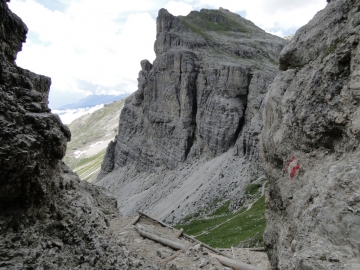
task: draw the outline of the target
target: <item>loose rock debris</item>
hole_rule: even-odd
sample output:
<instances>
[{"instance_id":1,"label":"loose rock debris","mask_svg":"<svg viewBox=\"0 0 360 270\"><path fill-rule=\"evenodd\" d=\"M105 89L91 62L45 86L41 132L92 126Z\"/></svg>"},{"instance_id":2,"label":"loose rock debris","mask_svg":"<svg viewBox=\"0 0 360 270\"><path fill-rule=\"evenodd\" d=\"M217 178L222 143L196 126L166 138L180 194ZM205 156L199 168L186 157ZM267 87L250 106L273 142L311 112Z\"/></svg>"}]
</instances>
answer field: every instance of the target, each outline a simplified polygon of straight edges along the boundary
<instances>
[{"instance_id":1,"label":"loose rock debris","mask_svg":"<svg viewBox=\"0 0 360 270\"><path fill-rule=\"evenodd\" d=\"M145 267L149 269L202 269L217 270L230 269L253 270L270 269L270 265L267 259L267 255L262 251L252 251L248 249L218 250L211 247L178 230L158 221L143 213L138 213L140 215L131 220L117 219L113 220L110 227L118 236L120 241L124 243L140 261L145 261L154 267Z\"/></svg>"}]
</instances>

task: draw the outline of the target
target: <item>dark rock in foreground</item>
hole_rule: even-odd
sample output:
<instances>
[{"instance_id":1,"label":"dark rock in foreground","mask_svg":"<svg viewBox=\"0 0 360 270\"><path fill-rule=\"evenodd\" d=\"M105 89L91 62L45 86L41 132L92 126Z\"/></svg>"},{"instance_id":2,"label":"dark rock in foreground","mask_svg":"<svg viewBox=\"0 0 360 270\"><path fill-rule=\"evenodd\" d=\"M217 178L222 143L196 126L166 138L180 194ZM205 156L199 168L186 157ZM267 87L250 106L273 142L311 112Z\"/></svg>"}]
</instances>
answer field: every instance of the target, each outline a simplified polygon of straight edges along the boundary
<instances>
[{"instance_id":1,"label":"dark rock in foreground","mask_svg":"<svg viewBox=\"0 0 360 270\"><path fill-rule=\"evenodd\" d=\"M280 58L280 66L283 71L275 79L270 88L265 101L264 119L265 123L262 133L262 155L267 175L270 182L265 239L273 269L360 269L360 152L359 147L360 135L360 109L359 105L360 81L360 16L358 0L333 0L305 26L298 30L288 46L283 49Z\"/></svg>"},{"instance_id":2,"label":"dark rock in foreground","mask_svg":"<svg viewBox=\"0 0 360 270\"><path fill-rule=\"evenodd\" d=\"M73 173L61 161L66 149L66 144L70 137L70 132L61 122L58 116L51 113L47 106L49 89L51 82L48 78L17 67L14 62L17 54L25 40L27 29L23 22L9 10L5 1L1 0L0 5L0 172L0 269L75 269L125 269L132 266L132 256L110 231L109 226L111 218L117 217L116 201L99 188L80 181L77 175Z\"/></svg>"}]
</instances>

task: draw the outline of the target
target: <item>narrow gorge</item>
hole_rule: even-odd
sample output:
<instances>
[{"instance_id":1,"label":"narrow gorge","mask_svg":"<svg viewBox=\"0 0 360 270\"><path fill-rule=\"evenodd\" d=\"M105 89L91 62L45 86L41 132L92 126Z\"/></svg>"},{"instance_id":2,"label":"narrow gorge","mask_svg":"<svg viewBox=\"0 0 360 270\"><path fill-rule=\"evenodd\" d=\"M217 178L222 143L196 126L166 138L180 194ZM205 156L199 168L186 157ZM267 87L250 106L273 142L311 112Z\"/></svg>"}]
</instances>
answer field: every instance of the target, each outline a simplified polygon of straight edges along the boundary
<instances>
[{"instance_id":1,"label":"narrow gorge","mask_svg":"<svg viewBox=\"0 0 360 270\"><path fill-rule=\"evenodd\" d=\"M243 207L249 183L261 188L262 205L266 204L266 228L264 236L265 248L273 270L360 269L360 107L360 0L328 0L326 8L320 11L288 41L267 33L249 21L225 9L193 11L188 15L175 17L163 8L158 13L154 63L142 60L138 80L138 89L126 101L121 113L117 135L107 148L100 174L93 183L82 181L62 160L72 133L48 107L51 79L17 66L16 59L29 30L19 17L10 11L6 0L0 1L0 269L227 269L217 259L222 253L167 225L176 223L210 205L217 207L226 200L230 203L225 210L230 212ZM179 252L142 236L160 232L179 245ZM128 220L139 211L144 212L133 221ZM246 269L259 269L249 261ZM154 221L147 214L163 222Z\"/></svg>"}]
</instances>

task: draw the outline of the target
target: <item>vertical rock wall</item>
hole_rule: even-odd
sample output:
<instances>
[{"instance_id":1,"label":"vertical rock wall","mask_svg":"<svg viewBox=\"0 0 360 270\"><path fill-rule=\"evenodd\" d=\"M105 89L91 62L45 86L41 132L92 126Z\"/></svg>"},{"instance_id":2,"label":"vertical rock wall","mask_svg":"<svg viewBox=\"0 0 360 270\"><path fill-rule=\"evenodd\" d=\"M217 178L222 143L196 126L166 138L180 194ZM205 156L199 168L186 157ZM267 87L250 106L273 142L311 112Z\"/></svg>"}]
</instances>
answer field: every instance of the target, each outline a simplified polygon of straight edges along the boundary
<instances>
[{"instance_id":1,"label":"vertical rock wall","mask_svg":"<svg viewBox=\"0 0 360 270\"><path fill-rule=\"evenodd\" d=\"M27 29L21 20L14 14L8 11L6 4L2 2L1 7L0 35L1 39L0 50L0 93L1 97L0 110L1 139L0 150L0 183L1 187L0 194L0 205L4 206L16 204L20 206L30 205L41 200L46 194L50 188L50 181L53 171L57 168L59 160L64 156L66 149L66 143L70 138L70 131L61 122L58 116L51 114L47 106L49 89L51 82L50 78L36 74L18 67L14 64L17 52L21 50L22 44L25 40Z\"/></svg>"},{"instance_id":2,"label":"vertical rock wall","mask_svg":"<svg viewBox=\"0 0 360 270\"><path fill-rule=\"evenodd\" d=\"M145 60L141 64L142 70L139 74L139 82L138 89L127 101L121 116L119 132L114 149L113 159L104 159L103 169L98 179L102 178L109 172L108 168L115 170L129 164L133 164L141 170L152 171L154 167L165 165L168 169L173 169L180 163L184 162L189 154L198 157L204 152L208 152L213 156L224 153L235 143L244 123L247 100L250 84L254 92L265 93L267 86L276 72L276 67L268 63L264 64L264 69L257 71L252 62L241 59L236 62L236 54L226 58L226 50L223 56L214 54L214 47L221 46L224 38L217 40L218 44L195 33L187 27L186 20L172 16L165 9L161 9L157 21L157 38L155 44L156 59L153 64ZM265 54L272 54L275 59L277 54L285 42L272 36L268 35L271 41L262 40L265 48L270 50ZM263 38L267 35L251 24L254 40L243 38L249 45L258 43L256 38ZM228 50L232 52L238 49L246 50L237 44L230 43L228 38ZM254 73L264 82L260 85L251 82ZM277 52L273 53L268 47L272 46L271 42L277 44ZM217 11L218 16L222 17L222 13L234 15L227 11ZM252 108L260 109L261 97L257 105Z\"/></svg>"},{"instance_id":3,"label":"vertical rock wall","mask_svg":"<svg viewBox=\"0 0 360 270\"><path fill-rule=\"evenodd\" d=\"M275 79L266 95L262 136L262 150L261 154L269 181L269 197L267 203L267 228L265 234L265 239L273 269L360 269L360 196L360 178L359 121L360 117L359 98L360 86L359 82L360 58L359 36L360 30L360 2L356 0L333 0L305 26L298 30L291 42L282 50L280 57L280 66L283 71Z\"/></svg>"},{"instance_id":4,"label":"vertical rock wall","mask_svg":"<svg viewBox=\"0 0 360 270\"><path fill-rule=\"evenodd\" d=\"M66 150L66 144L70 137L70 132L61 122L58 116L51 113L47 105L51 80L47 77L35 74L15 65L16 56L26 38L27 29L24 23L8 9L6 1L0 0L0 7L0 269L124 269L133 265L133 256L117 239L109 229L111 219L117 216L116 202L113 197L105 193L99 188L80 181L77 175L61 162Z\"/></svg>"}]
</instances>

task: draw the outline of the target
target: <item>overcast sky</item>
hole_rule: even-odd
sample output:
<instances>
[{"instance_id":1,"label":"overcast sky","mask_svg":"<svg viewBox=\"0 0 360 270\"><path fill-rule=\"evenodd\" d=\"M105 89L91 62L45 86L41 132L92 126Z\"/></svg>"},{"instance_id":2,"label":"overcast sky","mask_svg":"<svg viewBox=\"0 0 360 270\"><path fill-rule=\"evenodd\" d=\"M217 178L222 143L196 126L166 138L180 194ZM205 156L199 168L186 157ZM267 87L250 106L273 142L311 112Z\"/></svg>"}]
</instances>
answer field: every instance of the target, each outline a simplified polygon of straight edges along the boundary
<instances>
[{"instance_id":1,"label":"overcast sky","mask_svg":"<svg viewBox=\"0 0 360 270\"><path fill-rule=\"evenodd\" d=\"M192 10L199 10L203 8L217 9L221 6L250 20L266 31L281 36L286 36L293 33L300 27L305 24L320 10L326 6L326 0L220 0L126 0L12 0L8 5L13 12L20 16L27 25L29 29L27 40L17 58L17 65L35 72L52 78L52 84L50 94L50 107L55 108L65 104L72 103L90 94L116 94L129 93L135 91L137 87L137 76L140 69L140 60L147 59L153 61L155 57L153 49L156 33L156 19L158 10L163 7L174 15L186 15Z\"/></svg>"}]
</instances>

